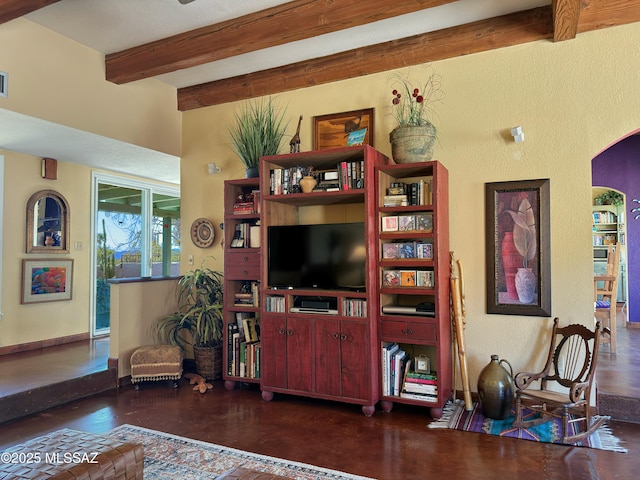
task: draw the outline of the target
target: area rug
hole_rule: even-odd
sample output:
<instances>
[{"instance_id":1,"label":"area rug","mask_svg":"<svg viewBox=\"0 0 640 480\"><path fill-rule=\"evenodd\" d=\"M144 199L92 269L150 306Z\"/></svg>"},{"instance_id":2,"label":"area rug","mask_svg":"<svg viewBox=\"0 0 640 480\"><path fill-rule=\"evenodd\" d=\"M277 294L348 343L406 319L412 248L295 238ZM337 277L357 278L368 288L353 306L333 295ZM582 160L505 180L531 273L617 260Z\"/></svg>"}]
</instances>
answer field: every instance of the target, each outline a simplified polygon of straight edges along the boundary
<instances>
[{"instance_id":1,"label":"area rug","mask_svg":"<svg viewBox=\"0 0 640 480\"><path fill-rule=\"evenodd\" d=\"M495 420L487 418L483 415L482 408L477 402L473 404L473 410L467 412L464 402L460 400L449 402L444 406L442 418L429 424L429 428L446 428L469 432L474 432L539 442L561 444L560 438L561 434L561 420L557 419L526 429L513 427L514 411L506 420ZM587 439L574 445L592 448L626 453L627 449L621 447L619 439L613 435L609 427L605 423ZM523 411L525 418L533 418L536 413L530 410Z\"/></svg>"},{"instance_id":2,"label":"area rug","mask_svg":"<svg viewBox=\"0 0 640 480\"><path fill-rule=\"evenodd\" d=\"M190 439L132 425L122 425L104 434L118 440L143 444L145 457L144 466L144 480L195 480L214 479L235 467L241 467L252 470L279 475L287 478L299 480L374 480L369 478L327 469L310 465L248 452L210 443Z\"/></svg>"}]
</instances>

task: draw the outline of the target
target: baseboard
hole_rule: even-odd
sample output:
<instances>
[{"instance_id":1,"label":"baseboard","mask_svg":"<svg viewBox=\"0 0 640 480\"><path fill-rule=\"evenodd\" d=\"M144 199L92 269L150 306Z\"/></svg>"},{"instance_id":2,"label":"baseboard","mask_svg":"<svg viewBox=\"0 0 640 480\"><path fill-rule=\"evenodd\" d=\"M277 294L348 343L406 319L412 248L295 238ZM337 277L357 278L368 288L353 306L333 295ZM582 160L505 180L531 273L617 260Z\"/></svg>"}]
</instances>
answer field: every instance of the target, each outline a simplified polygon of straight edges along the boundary
<instances>
[{"instance_id":1,"label":"baseboard","mask_svg":"<svg viewBox=\"0 0 640 480\"><path fill-rule=\"evenodd\" d=\"M0 356L7 355L55 346L81 341L90 340L90 335L88 331L86 333L54 338L14 345L0 347Z\"/></svg>"}]
</instances>

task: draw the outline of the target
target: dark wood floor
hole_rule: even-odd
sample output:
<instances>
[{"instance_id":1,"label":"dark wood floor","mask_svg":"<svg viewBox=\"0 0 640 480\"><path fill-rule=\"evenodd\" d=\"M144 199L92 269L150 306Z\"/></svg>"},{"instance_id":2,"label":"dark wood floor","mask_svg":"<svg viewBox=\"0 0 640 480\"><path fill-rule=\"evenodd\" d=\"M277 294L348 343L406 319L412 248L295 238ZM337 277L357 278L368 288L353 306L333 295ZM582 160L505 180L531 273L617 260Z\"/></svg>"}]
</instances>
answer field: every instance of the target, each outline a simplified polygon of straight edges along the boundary
<instances>
[{"instance_id":1,"label":"dark wood floor","mask_svg":"<svg viewBox=\"0 0 640 480\"><path fill-rule=\"evenodd\" d=\"M380 479L412 479L435 478L468 479L635 479L640 468L640 424L616 421L609 422L614 434L619 437L629 452L625 454L590 449L543 444L479 434L426 428L430 419L424 408L397 405L391 413L376 412L372 418L364 418L358 406L280 395L271 402L264 402L255 386L226 392L221 382L214 382L214 389L203 395L196 392L183 380L181 388L173 389L166 383L145 384L139 391L126 387L74 402L0 425L0 450L59 428L69 428L95 433L105 432L118 425L127 423L263 454L280 457ZM620 349L615 356L604 352L599 361L601 389L606 383L635 388L634 380L622 380L638 374L640 362L628 373L615 372L614 366L626 362ZM10 388L5 360L0 359L0 383L3 391ZM634 345L634 338L640 340L640 330L622 329L620 335L628 334L629 346ZM636 395L632 389L627 394Z\"/></svg>"}]
</instances>

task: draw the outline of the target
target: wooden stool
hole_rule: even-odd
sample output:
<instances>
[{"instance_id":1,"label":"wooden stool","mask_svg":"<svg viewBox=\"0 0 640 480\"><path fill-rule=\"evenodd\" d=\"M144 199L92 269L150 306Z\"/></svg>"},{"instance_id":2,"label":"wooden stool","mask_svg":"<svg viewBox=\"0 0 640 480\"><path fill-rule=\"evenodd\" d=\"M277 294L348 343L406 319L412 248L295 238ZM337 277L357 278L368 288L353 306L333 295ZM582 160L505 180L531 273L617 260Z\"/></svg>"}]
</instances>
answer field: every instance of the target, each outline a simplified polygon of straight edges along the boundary
<instances>
[{"instance_id":1,"label":"wooden stool","mask_svg":"<svg viewBox=\"0 0 640 480\"><path fill-rule=\"evenodd\" d=\"M0 477L15 480L38 479L73 480L77 479L118 480L143 479L144 454L142 445L122 442L98 435L66 429L62 429L37 438L11 448L3 452L3 459L8 460L15 458L16 461L4 461L0 463Z\"/></svg>"},{"instance_id":2,"label":"wooden stool","mask_svg":"<svg viewBox=\"0 0 640 480\"><path fill-rule=\"evenodd\" d=\"M147 381L172 380L174 388L178 386L183 370L183 352L179 346L169 345L152 345L141 347L135 350L131 357L131 381L137 389L139 382Z\"/></svg>"}]
</instances>

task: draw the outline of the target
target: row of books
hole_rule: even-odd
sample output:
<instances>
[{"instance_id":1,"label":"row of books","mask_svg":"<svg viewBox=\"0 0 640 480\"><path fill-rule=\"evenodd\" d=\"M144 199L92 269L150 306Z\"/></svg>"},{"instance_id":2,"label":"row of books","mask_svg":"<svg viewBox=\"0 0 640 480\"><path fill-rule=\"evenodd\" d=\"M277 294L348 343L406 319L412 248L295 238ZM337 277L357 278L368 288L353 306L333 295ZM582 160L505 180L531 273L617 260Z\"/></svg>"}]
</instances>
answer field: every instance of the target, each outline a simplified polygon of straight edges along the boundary
<instances>
[{"instance_id":1,"label":"row of books","mask_svg":"<svg viewBox=\"0 0 640 480\"><path fill-rule=\"evenodd\" d=\"M382 365L382 392L384 396L394 396L428 402L437 402L437 374L433 373L428 374L418 373L411 369L412 362L406 351L402 349L400 345L394 342L383 342L381 359Z\"/></svg>"},{"instance_id":2,"label":"row of books","mask_svg":"<svg viewBox=\"0 0 640 480\"><path fill-rule=\"evenodd\" d=\"M244 306L259 307L259 282L255 281L243 281L239 292L234 293L234 306Z\"/></svg>"},{"instance_id":3,"label":"row of books","mask_svg":"<svg viewBox=\"0 0 640 480\"><path fill-rule=\"evenodd\" d=\"M433 213L424 213L422 214L409 215L389 216L382 217L382 222L381 227L383 232L412 231L420 231L429 233L433 231Z\"/></svg>"},{"instance_id":4,"label":"row of books","mask_svg":"<svg viewBox=\"0 0 640 480\"><path fill-rule=\"evenodd\" d=\"M362 299L354 299L344 298L342 304L342 311L344 316L355 317L367 317L367 304L366 300Z\"/></svg>"},{"instance_id":5,"label":"row of books","mask_svg":"<svg viewBox=\"0 0 640 480\"><path fill-rule=\"evenodd\" d=\"M260 378L260 349L259 326L257 319L249 314L241 312L236 312L236 322L228 324L227 365L227 375L249 378Z\"/></svg>"},{"instance_id":6,"label":"row of books","mask_svg":"<svg viewBox=\"0 0 640 480\"><path fill-rule=\"evenodd\" d=\"M345 161L338 163L335 170L324 170L316 175L318 183L314 191L336 191L343 190L360 189L364 188L364 161L355 161L349 162ZM299 183L302 178L309 173L308 167L297 166L289 168L275 168L270 171L270 195L282 195L301 192Z\"/></svg>"},{"instance_id":7,"label":"row of books","mask_svg":"<svg viewBox=\"0 0 640 480\"><path fill-rule=\"evenodd\" d=\"M285 300L283 296L267 296L265 299L265 311L268 312L285 313Z\"/></svg>"},{"instance_id":8,"label":"row of books","mask_svg":"<svg viewBox=\"0 0 640 480\"><path fill-rule=\"evenodd\" d=\"M236 225L233 238L230 245L231 248L260 248L260 229L259 224L252 224L243 222Z\"/></svg>"},{"instance_id":9,"label":"row of books","mask_svg":"<svg viewBox=\"0 0 640 480\"><path fill-rule=\"evenodd\" d=\"M599 212L595 211L593 213L593 224L613 224L617 223L617 216L613 212L607 211L603 211Z\"/></svg>"},{"instance_id":10,"label":"row of books","mask_svg":"<svg viewBox=\"0 0 640 480\"><path fill-rule=\"evenodd\" d=\"M391 184L383 198L383 206L387 207L423 205L431 205L433 196L432 187L433 177L429 176L412 183L399 182L395 182Z\"/></svg>"},{"instance_id":11,"label":"row of books","mask_svg":"<svg viewBox=\"0 0 640 480\"><path fill-rule=\"evenodd\" d=\"M431 270L383 270L382 283L382 287L413 287L432 288L434 285L434 272Z\"/></svg>"},{"instance_id":12,"label":"row of books","mask_svg":"<svg viewBox=\"0 0 640 480\"><path fill-rule=\"evenodd\" d=\"M433 258L433 243L431 242L413 241L415 242L391 242L382 244L382 259L407 258L414 258L432 260Z\"/></svg>"},{"instance_id":13,"label":"row of books","mask_svg":"<svg viewBox=\"0 0 640 480\"><path fill-rule=\"evenodd\" d=\"M250 215L260 214L260 190L255 190L248 194L240 195L236 201L233 206L233 215L243 215L252 214Z\"/></svg>"}]
</instances>

